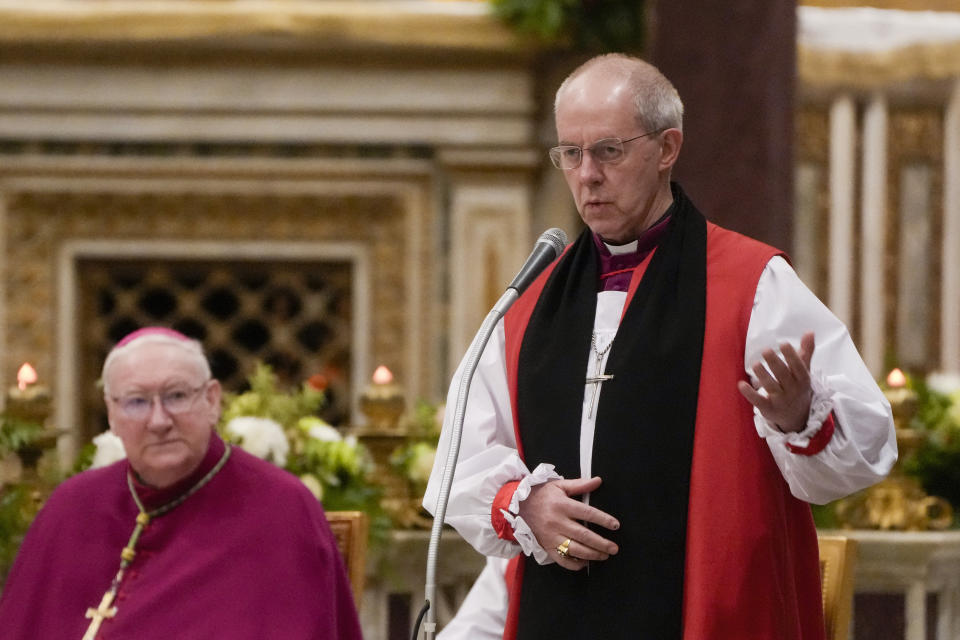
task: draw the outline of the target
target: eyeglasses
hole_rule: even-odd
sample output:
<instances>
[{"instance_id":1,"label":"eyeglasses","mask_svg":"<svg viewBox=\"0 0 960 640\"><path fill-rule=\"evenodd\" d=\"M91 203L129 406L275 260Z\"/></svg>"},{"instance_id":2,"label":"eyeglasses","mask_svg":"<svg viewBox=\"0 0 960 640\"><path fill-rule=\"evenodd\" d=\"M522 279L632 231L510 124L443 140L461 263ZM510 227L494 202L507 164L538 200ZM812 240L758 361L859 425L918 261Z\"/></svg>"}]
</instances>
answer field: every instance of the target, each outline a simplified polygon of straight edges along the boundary
<instances>
[{"instance_id":1,"label":"eyeglasses","mask_svg":"<svg viewBox=\"0 0 960 640\"><path fill-rule=\"evenodd\" d=\"M125 417L135 420L143 420L149 416L153 408L153 401L156 396L165 412L171 415L179 415L187 412L192 409L200 391L206 388L207 381L197 387L173 387L162 391L146 393L132 393L119 397L111 397Z\"/></svg>"},{"instance_id":2,"label":"eyeglasses","mask_svg":"<svg viewBox=\"0 0 960 640\"><path fill-rule=\"evenodd\" d=\"M624 144L642 138L658 133L665 130L661 128L626 140L619 138L605 138L597 141L587 147L582 147L575 145L562 145L554 147L549 150L550 159L557 168L564 170L570 170L578 168L581 164L584 151L588 151L593 157L596 162L609 164L620 162L624 155Z\"/></svg>"}]
</instances>

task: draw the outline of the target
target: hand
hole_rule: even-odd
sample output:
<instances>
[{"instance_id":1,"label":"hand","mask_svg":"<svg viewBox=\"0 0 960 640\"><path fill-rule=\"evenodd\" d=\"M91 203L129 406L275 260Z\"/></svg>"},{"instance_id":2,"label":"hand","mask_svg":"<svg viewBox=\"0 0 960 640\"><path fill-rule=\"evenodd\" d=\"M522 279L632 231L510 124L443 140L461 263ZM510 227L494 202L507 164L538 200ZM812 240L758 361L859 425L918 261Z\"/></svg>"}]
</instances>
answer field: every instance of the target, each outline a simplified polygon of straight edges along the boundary
<instances>
[{"instance_id":1,"label":"hand","mask_svg":"<svg viewBox=\"0 0 960 640\"><path fill-rule=\"evenodd\" d=\"M738 381L738 390L750 403L756 407L764 418L783 432L799 432L805 427L809 414L812 395L809 367L815 347L814 332L809 332L802 336L799 353L788 343L782 343L779 348L784 358L779 357L773 349L767 349L762 353L763 360L753 364L752 368L755 378L752 385L744 381ZM762 387L766 392L766 398L757 390ZM764 361L769 369L764 367Z\"/></svg>"},{"instance_id":2,"label":"hand","mask_svg":"<svg viewBox=\"0 0 960 640\"><path fill-rule=\"evenodd\" d=\"M595 491L602 484L599 476L589 479L555 480L533 487L529 496L520 503L519 514L530 527L539 543L560 566L572 570L579 570L586 566L586 561L601 561L618 552L617 545L587 528L582 522L592 523L613 530L619 529L619 522L613 517L572 497ZM560 557L556 547L569 538L568 557Z\"/></svg>"}]
</instances>

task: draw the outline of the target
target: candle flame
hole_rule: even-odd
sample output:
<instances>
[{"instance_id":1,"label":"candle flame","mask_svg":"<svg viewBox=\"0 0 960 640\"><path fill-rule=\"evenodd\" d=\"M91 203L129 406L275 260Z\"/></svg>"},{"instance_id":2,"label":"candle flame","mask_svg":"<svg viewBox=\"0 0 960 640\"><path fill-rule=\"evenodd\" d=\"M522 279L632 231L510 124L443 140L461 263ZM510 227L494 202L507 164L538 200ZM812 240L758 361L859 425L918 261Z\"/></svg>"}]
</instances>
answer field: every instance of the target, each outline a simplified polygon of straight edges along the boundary
<instances>
[{"instance_id":1,"label":"candle flame","mask_svg":"<svg viewBox=\"0 0 960 640\"><path fill-rule=\"evenodd\" d=\"M393 382L394 377L390 370L385 365L380 365L374 372L372 379L375 384L388 384Z\"/></svg>"},{"instance_id":2,"label":"candle flame","mask_svg":"<svg viewBox=\"0 0 960 640\"><path fill-rule=\"evenodd\" d=\"M17 376L17 385L20 390L25 390L27 386L36 382L38 378L37 372L30 364L25 362L18 371Z\"/></svg>"},{"instance_id":3,"label":"candle flame","mask_svg":"<svg viewBox=\"0 0 960 640\"><path fill-rule=\"evenodd\" d=\"M905 387L907 380L905 375L900 368L894 368L888 375L886 379L887 385L892 388Z\"/></svg>"}]
</instances>

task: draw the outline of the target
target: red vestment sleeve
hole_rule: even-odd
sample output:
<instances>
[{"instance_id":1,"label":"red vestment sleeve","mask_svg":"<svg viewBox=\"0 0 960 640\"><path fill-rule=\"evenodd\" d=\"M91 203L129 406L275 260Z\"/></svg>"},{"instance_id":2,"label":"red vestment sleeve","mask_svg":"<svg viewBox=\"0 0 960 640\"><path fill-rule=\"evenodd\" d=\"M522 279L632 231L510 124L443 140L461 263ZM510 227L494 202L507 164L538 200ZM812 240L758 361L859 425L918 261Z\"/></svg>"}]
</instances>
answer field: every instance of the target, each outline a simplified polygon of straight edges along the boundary
<instances>
[{"instance_id":1,"label":"red vestment sleeve","mask_svg":"<svg viewBox=\"0 0 960 640\"><path fill-rule=\"evenodd\" d=\"M491 520L493 527L499 538L513 542L515 540L513 528L507 521L500 510L508 510L514 494L520 481L513 481L507 483L501 487L493 501L491 509Z\"/></svg>"},{"instance_id":2,"label":"red vestment sleeve","mask_svg":"<svg viewBox=\"0 0 960 640\"><path fill-rule=\"evenodd\" d=\"M835 423L833 413L829 413L820 429L810 440L809 444L805 447L800 447L787 443L786 446L788 450L795 454L809 456L815 455L824 449L832 437L835 430Z\"/></svg>"}]
</instances>

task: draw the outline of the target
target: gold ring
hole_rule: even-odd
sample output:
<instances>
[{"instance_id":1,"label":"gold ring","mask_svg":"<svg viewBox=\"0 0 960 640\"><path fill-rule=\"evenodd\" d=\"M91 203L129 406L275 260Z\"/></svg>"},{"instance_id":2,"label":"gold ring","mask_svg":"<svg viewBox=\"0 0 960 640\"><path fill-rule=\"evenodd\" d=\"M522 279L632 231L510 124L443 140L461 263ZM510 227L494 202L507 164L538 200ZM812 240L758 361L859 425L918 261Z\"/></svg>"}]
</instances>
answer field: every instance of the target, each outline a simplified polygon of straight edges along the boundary
<instances>
[{"instance_id":1,"label":"gold ring","mask_svg":"<svg viewBox=\"0 0 960 640\"><path fill-rule=\"evenodd\" d=\"M557 552L563 559L569 557L569 546L572 541L568 538L555 548Z\"/></svg>"}]
</instances>

